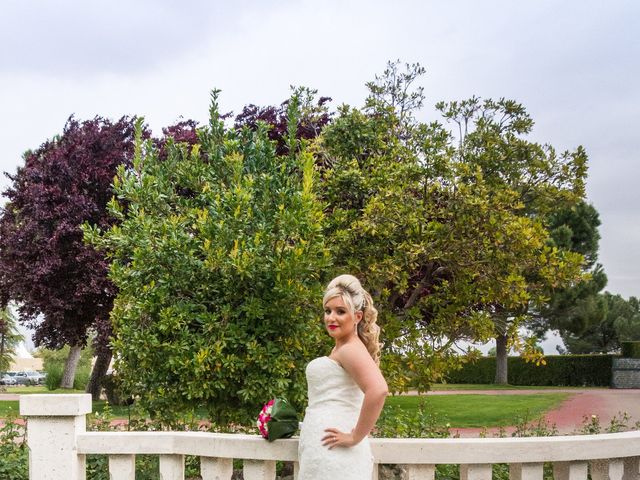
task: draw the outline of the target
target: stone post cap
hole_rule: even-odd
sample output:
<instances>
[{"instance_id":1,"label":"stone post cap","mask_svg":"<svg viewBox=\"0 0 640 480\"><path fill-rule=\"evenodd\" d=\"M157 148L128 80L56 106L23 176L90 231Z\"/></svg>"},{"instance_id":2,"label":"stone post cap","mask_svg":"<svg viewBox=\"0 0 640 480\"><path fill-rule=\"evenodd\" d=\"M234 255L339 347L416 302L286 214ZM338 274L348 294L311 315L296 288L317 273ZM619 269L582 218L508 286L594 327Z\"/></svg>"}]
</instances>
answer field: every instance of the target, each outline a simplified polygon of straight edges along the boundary
<instances>
[{"instance_id":1,"label":"stone post cap","mask_svg":"<svg viewBox=\"0 0 640 480\"><path fill-rule=\"evenodd\" d=\"M20 395L19 404L20 415L30 417L47 416L45 417L58 416L77 416L91 413L92 409L92 398L90 394L30 394L28 395Z\"/></svg>"}]
</instances>

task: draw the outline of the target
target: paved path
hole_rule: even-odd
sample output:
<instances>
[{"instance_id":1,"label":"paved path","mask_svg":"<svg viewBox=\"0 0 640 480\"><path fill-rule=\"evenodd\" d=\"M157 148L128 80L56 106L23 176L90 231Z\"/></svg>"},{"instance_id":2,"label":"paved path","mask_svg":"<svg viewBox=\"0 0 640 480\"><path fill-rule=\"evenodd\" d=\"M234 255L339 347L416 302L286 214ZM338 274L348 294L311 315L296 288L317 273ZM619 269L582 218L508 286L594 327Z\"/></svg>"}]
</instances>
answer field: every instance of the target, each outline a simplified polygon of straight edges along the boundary
<instances>
[{"instance_id":1,"label":"paved path","mask_svg":"<svg viewBox=\"0 0 640 480\"><path fill-rule=\"evenodd\" d=\"M20 395L18 394L14 394L0 393L0 401L17 400L18 400Z\"/></svg>"},{"instance_id":2,"label":"paved path","mask_svg":"<svg viewBox=\"0 0 640 480\"><path fill-rule=\"evenodd\" d=\"M462 390L432 391L426 395L448 395L461 394L484 395L527 395L560 392L567 392L571 395L555 409L548 411L544 418L550 425L555 424L560 434L569 434L576 431L583 425L585 416L589 418L593 415L597 415L602 429L606 428L614 417L620 418L623 413L628 414L632 419L626 423L631 426L640 419L640 389L564 389L520 390ZM483 429L473 428L462 428L453 430L463 437L475 437L480 435ZM497 433L498 429L493 428L486 431L490 435ZM514 431L514 427L509 427L505 429L508 435Z\"/></svg>"}]
</instances>

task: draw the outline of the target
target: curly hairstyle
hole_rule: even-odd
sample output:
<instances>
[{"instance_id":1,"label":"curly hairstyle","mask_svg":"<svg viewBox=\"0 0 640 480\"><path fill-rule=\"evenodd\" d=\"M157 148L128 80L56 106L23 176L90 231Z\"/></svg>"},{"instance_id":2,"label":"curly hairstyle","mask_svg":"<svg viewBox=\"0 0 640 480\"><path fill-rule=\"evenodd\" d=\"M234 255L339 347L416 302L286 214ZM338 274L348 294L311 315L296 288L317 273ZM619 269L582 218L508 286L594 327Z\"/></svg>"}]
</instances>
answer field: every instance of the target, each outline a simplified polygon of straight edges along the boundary
<instances>
[{"instance_id":1,"label":"curly hairstyle","mask_svg":"<svg viewBox=\"0 0 640 480\"><path fill-rule=\"evenodd\" d=\"M378 313L373 304L371 296L362 286L359 280L354 276L347 274L343 274L333 279L326 288L323 299L323 307L330 299L340 296L344 302L349 308L353 314L358 311L362 311L363 315L362 319L357 325L357 332L358 336L375 362L379 365L380 351L380 345L379 340L380 328L377 324L377 317Z\"/></svg>"}]
</instances>

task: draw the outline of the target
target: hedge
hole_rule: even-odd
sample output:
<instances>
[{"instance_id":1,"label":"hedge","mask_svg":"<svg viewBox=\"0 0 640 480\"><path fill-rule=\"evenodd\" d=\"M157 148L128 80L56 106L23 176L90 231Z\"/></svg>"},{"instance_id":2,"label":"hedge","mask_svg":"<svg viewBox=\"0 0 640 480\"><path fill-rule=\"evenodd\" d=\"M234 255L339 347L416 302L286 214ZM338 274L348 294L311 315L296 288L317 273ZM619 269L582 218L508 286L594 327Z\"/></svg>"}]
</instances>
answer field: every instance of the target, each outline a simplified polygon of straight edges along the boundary
<instances>
[{"instance_id":1,"label":"hedge","mask_svg":"<svg viewBox=\"0 0 640 480\"><path fill-rule=\"evenodd\" d=\"M545 355L546 365L537 366L533 363L528 363L521 357L508 357L508 382L512 385L549 386L609 386L611 382L613 355ZM450 383L483 384L490 384L494 383L496 367L496 357L481 357L477 362L465 364L461 370L450 372L446 379Z\"/></svg>"},{"instance_id":2,"label":"hedge","mask_svg":"<svg viewBox=\"0 0 640 480\"><path fill-rule=\"evenodd\" d=\"M627 342L621 342L622 357L627 358L640 358L640 341L631 341Z\"/></svg>"}]
</instances>

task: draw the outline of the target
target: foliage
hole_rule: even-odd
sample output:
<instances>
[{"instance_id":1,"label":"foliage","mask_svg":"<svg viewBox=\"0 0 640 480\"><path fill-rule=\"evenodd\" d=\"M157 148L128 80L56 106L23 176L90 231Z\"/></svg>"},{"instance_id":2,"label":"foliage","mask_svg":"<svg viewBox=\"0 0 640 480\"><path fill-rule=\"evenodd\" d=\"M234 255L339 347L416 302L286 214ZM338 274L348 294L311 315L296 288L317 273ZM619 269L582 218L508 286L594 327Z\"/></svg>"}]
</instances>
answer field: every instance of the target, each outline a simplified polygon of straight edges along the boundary
<instances>
[{"instance_id":1,"label":"foliage","mask_svg":"<svg viewBox=\"0 0 640 480\"><path fill-rule=\"evenodd\" d=\"M595 322L603 313L603 299L599 292L606 286L607 278L601 265L596 263L598 250L600 221L598 213L594 207L583 201L569 208L561 208L548 215L548 221L552 241L554 246L583 254L585 261L582 268L587 275L583 281L552 291L548 302L539 309L527 326L542 338L548 330L559 330L561 334L579 334ZM587 353L587 351L571 353Z\"/></svg>"},{"instance_id":2,"label":"foliage","mask_svg":"<svg viewBox=\"0 0 640 480\"><path fill-rule=\"evenodd\" d=\"M524 264L516 270L529 297L528 302L512 303L493 302L486 306L494 321L497 352L496 383L506 382L507 352L510 343L533 360L541 358L532 347L534 341L521 343L517 340L517 329L525 321L530 320L532 311L538 311L546 305L549 291L574 284L583 259L576 255L580 251L567 249L550 241L546 218L557 210L570 208L583 198L587 156L582 148L558 155L552 146L535 143L527 138L533 128L533 120L522 105L512 100L500 99L496 100L473 97L467 100L446 103L442 102L437 105L446 121L456 125L459 145L455 155L462 163L480 171L484 180L493 192L508 191L518 200L512 211L514 215L531 219L545 227L547 244L560 249L561 256L571 253L579 263L558 270L562 278L544 277L535 266Z\"/></svg>"},{"instance_id":3,"label":"foliage","mask_svg":"<svg viewBox=\"0 0 640 480\"><path fill-rule=\"evenodd\" d=\"M217 95L214 91L209 125L197 131L199 142L192 147L168 139L166 160L159 160L158 149L138 136L133 168L120 167L114 186L117 195L108 207L119 224L105 231L86 225L86 239L106 252L111 262L110 277L119 290L112 314L117 370L124 394L139 396L139 403L153 415L169 422L200 407L207 407L213 419L251 419L267 397L286 396L299 410L305 399L304 363L321 352L323 333L319 319L320 277L328 260L321 233L322 212L313 192L314 174L313 158L305 149L305 144L296 139L297 100L294 96L289 106L288 156L277 155L263 123L257 130L227 130L217 112Z\"/></svg>"},{"instance_id":4,"label":"foliage","mask_svg":"<svg viewBox=\"0 0 640 480\"><path fill-rule=\"evenodd\" d=\"M48 390L55 390L59 388L63 373L65 361L69 353L69 345L57 350L39 349L37 355L43 359L43 367L46 374L45 385ZM91 371L91 363L93 356L93 351L90 347L86 347L81 353L80 359L78 363L73 388L79 390L84 390L88 381Z\"/></svg>"},{"instance_id":5,"label":"foliage","mask_svg":"<svg viewBox=\"0 0 640 480\"><path fill-rule=\"evenodd\" d=\"M0 213L0 301L5 305L11 299L17 301L20 320L35 330L35 344L57 349L65 345L81 345L86 342L88 328L95 325L99 334L108 335L108 315L111 310L114 288L107 278L108 264L103 255L84 243L80 225L86 222L106 229L112 222L106 214L106 205L112 195L111 184L118 165L129 162L133 149L133 127L131 119L125 117L114 123L99 117L81 123L72 117L67 122L61 135L44 143L34 151L28 151L24 157L25 164L9 177L13 183L4 193L9 200Z\"/></svg>"},{"instance_id":6,"label":"foliage","mask_svg":"<svg viewBox=\"0 0 640 480\"><path fill-rule=\"evenodd\" d=\"M15 348L21 343L23 336L17 331L16 319L8 306L7 306L0 310L0 373L7 371L11 364L12 359L15 354Z\"/></svg>"},{"instance_id":7,"label":"foliage","mask_svg":"<svg viewBox=\"0 0 640 480\"><path fill-rule=\"evenodd\" d=\"M611 384L612 355L545 355L546 365L537 366L521 357L509 357L509 383L513 385L568 386L607 386ZM474 383L487 384L492 383L495 370L496 357L482 357L473 362L466 363L460 370L448 372L447 381L451 383Z\"/></svg>"},{"instance_id":8,"label":"foliage","mask_svg":"<svg viewBox=\"0 0 640 480\"><path fill-rule=\"evenodd\" d=\"M626 342L621 342L621 353L622 357L629 358L640 358L640 341L628 341Z\"/></svg>"},{"instance_id":9,"label":"foliage","mask_svg":"<svg viewBox=\"0 0 640 480\"><path fill-rule=\"evenodd\" d=\"M600 419L597 415L583 416L583 421L581 426L574 432L575 434L592 435L603 433L617 433L633 429L634 430L640 430L640 421L636 421L635 424L631 424L632 418L625 412L618 412L618 414L613 416L610 420L608 425L604 426L601 424Z\"/></svg>"},{"instance_id":10,"label":"foliage","mask_svg":"<svg viewBox=\"0 0 640 480\"><path fill-rule=\"evenodd\" d=\"M290 102L289 99L276 106L259 107L252 104L245 106L240 114L236 115L234 127L238 130L248 128L253 131L257 131L261 124L269 125L268 138L275 143L276 153L281 156L289 153L288 140L290 131L288 110ZM327 110L327 104L332 100L328 97L321 97L315 102L316 91L305 88L298 88L293 91L299 103L299 115L296 121L296 139L312 140L318 137L323 128L330 122L331 117Z\"/></svg>"},{"instance_id":11,"label":"foliage","mask_svg":"<svg viewBox=\"0 0 640 480\"><path fill-rule=\"evenodd\" d=\"M421 391L459 361L454 344L458 340L485 341L494 335L494 311L523 312L513 317L507 333L515 341L518 326L530 304L544 302L546 289L578 279L582 256L548 245L549 233L540 219L526 212L551 207L537 197L523 200L522 185L542 181L551 195L569 199L581 194L584 156L580 151L559 156L549 147L539 146L515 135L529 132L519 124L531 121L522 107L510 101L484 102L496 118L503 111L513 118L513 135L494 131L497 120L481 122L480 110L474 111L470 121L478 127L461 143L439 123L423 124L414 120L413 110L421 105L421 91L411 93L411 84L423 72L419 66L407 66L407 73L399 74L397 64L391 64L383 76L372 83L364 111L342 105L333 123L326 127L321 138L323 197L327 204L326 238L334 255L335 271L349 271L364 279L379 306L384 346L382 365L393 391L405 390L416 377L423 383L416 385ZM521 153L503 180L494 172L511 150ZM455 118L457 107L454 103L440 106L446 118ZM482 148L493 139L500 142L500 149Z\"/></svg>"},{"instance_id":12,"label":"foliage","mask_svg":"<svg viewBox=\"0 0 640 480\"><path fill-rule=\"evenodd\" d=\"M24 436L24 427L16 422L14 417L11 417L3 419L4 425L0 427L0 477L4 480L29 480L28 471L28 450Z\"/></svg>"},{"instance_id":13,"label":"foliage","mask_svg":"<svg viewBox=\"0 0 640 480\"><path fill-rule=\"evenodd\" d=\"M621 341L627 341L640 340L640 304L637 298L631 296L627 301L619 295L615 295L607 292L590 298L595 305L588 304L584 305L579 303L575 306L578 311L577 316L583 319L583 325L581 329L562 331L562 338L569 352L574 353L590 353L595 352L610 353L619 351Z\"/></svg>"},{"instance_id":14,"label":"foliage","mask_svg":"<svg viewBox=\"0 0 640 480\"><path fill-rule=\"evenodd\" d=\"M432 411L427 403L422 399L417 399L417 404L415 408L408 408L398 405L386 405L378 420L372 436L382 438L446 438L450 436L448 428L449 424L443 425L440 420Z\"/></svg>"}]
</instances>

